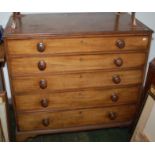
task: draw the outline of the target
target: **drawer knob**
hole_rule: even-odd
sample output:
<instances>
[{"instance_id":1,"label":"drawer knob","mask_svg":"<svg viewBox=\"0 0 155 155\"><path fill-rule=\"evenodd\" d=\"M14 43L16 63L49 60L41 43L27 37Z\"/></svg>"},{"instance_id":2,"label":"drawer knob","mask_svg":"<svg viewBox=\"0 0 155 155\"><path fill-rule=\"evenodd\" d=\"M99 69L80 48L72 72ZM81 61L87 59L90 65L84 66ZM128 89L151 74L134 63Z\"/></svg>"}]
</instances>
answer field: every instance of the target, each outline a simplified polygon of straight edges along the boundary
<instances>
[{"instance_id":1,"label":"drawer knob","mask_svg":"<svg viewBox=\"0 0 155 155\"><path fill-rule=\"evenodd\" d=\"M45 98L41 100L41 106L44 107L48 107L48 100Z\"/></svg>"},{"instance_id":2,"label":"drawer knob","mask_svg":"<svg viewBox=\"0 0 155 155\"><path fill-rule=\"evenodd\" d=\"M121 81L121 79L119 75L114 75L116 76L113 76L112 80L115 84L119 84Z\"/></svg>"},{"instance_id":3,"label":"drawer knob","mask_svg":"<svg viewBox=\"0 0 155 155\"><path fill-rule=\"evenodd\" d=\"M123 64L123 59L121 58L116 58L118 59L114 59L114 63L117 67L121 67Z\"/></svg>"},{"instance_id":4,"label":"drawer knob","mask_svg":"<svg viewBox=\"0 0 155 155\"><path fill-rule=\"evenodd\" d=\"M115 120L117 117L117 113L115 112L109 112L108 116L110 119L111 120Z\"/></svg>"},{"instance_id":5,"label":"drawer knob","mask_svg":"<svg viewBox=\"0 0 155 155\"><path fill-rule=\"evenodd\" d=\"M120 39L116 41L116 46L121 49L125 47L125 41L124 40L120 40Z\"/></svg>"},{"instance_id":6,"label":"drawer knob","mask_svg":"<svg viewBox=\"0 0 155 155\"><path fill-rule=\"evenodd\" d=\"M43 79L41 80L40 80L39 84L41 89L43 89L47 88L47 81Z\"/></svg>"},{"instance_id":7,"label":"drawer knob","mask_svg":"<svg viewBox=\"0 0 155 155\"><path fill-rule=\"evenodd\" d=\"M42 60L38 62L38 68L43 71L44 70L46 69L46 62Z\"/></svg>"},{"instance_id":8,"label":"drawer knob","mask_svg":"<svg viewBox=\"0 0 155 155\"><path fill-rule=\"evenodd\" d=\"M44 52L45 48L45 44L42 42L41 42L37 44L37 50L40 52Z\"/></svg>"},{"instance_id":9,"label":"drawer knob","mask_svg":"<svg viewBox=\"0 0 155 155\"><path fill-rule=\"evenodd\" d=\"M48 118L42 120L42 124L45 126L49 126L50 122Z\"/></svg>"},{"instance_id":10,"label":"drawer knob","mask_svg":"<svg viewBox=\"0 0 155 155\"><path fill-rule=\"evenodd\" d=\"M113 102L117 102L119 98L117 94L113 93L111 96L111 99Z\"/></svg>"}]
</instances>

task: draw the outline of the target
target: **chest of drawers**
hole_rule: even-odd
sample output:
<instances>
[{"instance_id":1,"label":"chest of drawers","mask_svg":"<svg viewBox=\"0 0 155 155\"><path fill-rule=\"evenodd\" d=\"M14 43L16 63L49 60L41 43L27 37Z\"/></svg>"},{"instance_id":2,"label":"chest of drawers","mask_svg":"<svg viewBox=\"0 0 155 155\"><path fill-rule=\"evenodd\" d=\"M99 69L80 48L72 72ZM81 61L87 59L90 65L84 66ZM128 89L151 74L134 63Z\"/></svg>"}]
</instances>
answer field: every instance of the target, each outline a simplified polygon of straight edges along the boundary
<instances>
[{"instance_id":1,"label":"chest of drawers","mask_svg":"<svg viewBox=\"0 0 155 155\"><path fill-rule=\"evenodd\" d=\"M137 20L137 26L132 25L130 15L125 13L120 15L119 21L115 19L116 13L78 13L60 14L33 14L17 16L16 18L11 17L5 30L5 47L13 100L17 131L16 132L17 140L24 140L29 137L35 136L41 134L63 132L85 130L102 128L106 127L129 126L135 119L140 107L140 100L143 88L143 82L149 50L152 31ZM11 24L16 24L16 27L13 29Z\"/></svg>"}]
</instances>

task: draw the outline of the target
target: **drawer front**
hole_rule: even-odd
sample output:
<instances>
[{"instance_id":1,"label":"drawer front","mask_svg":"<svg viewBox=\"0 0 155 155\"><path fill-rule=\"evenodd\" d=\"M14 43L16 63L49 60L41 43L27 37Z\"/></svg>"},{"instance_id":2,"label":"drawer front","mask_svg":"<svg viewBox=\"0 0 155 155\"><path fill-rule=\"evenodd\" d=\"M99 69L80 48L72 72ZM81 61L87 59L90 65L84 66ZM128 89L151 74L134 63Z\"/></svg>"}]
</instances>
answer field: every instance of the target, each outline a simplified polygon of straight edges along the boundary
<instances>
[{"instance_id":1,"label":"drawer front","mask_svg":"<svg viewBox=\"0 0 155 155\"><path fill-rule=\"evenodd\" d=\"M36 94L24 95L16 95L15 97L16 107L18 111L27 110L45 110L49 109L56 110L65 109L78 108L82 108L100 106L104 106L117 105L124 104L137 103L139 95L140 87L136 86L138 87L121 88L115 89L97 90L89 90L73 92L65 92L48 94L46 93L42 93L35 95ZM132 98L129 98L130 94L132 94Z\"/></svg>"},{"instance_id":2,"label":"drawer front","mask_svg":"<svg viewBox=\"0 0 155 155\"><path fill-rule=\"evenodd\" d=\"M127 36L129 37L123 36L125 37L117 37L89 38L80 38L60 39L42 39L16 40L8 40L7 44L8 46L8 50L9 54L13 55L18 54L44 54L49 53L53 54L60 53L69 53L78 52L78 53L83 51L86 52L104 51L121 50L129 50L146 49L147 47L149 38L146 36Z\"/></svg>"},{"instance_id":3,"label":"drawer front","mask_svg":"<svg viewBox=\"0 0 155 155\"><path fill-rule=\"evenodd\" d=\"M138 84L142 82L142 78L143 72L140 70L128 70L130 71L106 72L95 72L87 73L75 74L71 74L43 76L30 77L16 78L12 80L14 91L16 93L29 93L38 91L41 92L45 92L62 90L71 89L76 89L94 87L114 86L125 85L134 84Z\"/></svg>"},{"instance_id":4,"label":"drawer front","mask_svg":"<svg viewBox=\"0 0 155 155\"><path fill-rule=\"evenodd\" d=\"M26 74L31 75L37 73L49 73L56 72L71 71L90 70L95 69L109 69L113 68L116 69L132 67L141 67L145 64L146 54L144 53L131 53L129 54L113 54L95 55L67 56L47 57L31 57L15 58L10 60L10 66L12 71L12 75L15 76L25 75Z\"/></svg>"},{"instance_id":5,"label":"drawer front","mask_svg":"<svg viewBox=\"0 0 155 155\"><path fill-rule=\"evenodd\" d=\"M80 110L64 111L52 113L53 112L28 113L30 114L19 114L18 116L18 120L19 130L22 131L38 130L51 129L57 129L61 128L61 129L65 128L78 127L88 125L98 125L114 123L119 123L124 122L131 121L135 112L136 108L134 105L125 105L127 106L122 106L106 108L101 108Z\"/></svg>"}]
</instances>

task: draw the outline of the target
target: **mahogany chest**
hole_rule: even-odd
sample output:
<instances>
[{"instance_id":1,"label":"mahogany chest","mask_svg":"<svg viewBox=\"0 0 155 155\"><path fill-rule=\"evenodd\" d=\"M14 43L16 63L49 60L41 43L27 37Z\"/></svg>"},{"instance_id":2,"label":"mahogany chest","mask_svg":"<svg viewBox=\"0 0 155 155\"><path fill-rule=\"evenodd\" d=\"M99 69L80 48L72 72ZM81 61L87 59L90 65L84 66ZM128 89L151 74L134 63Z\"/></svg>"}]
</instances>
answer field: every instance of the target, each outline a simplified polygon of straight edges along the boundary
<instances>
[{"instance_id":1,"label":"mahogany chest","mask_svg":"<svg viewBox=\"0 0 155 155\"><path fill-rule=\"evenodd\" d=\"M11 17L5 30L5 49L8 66L14 110L16 118L16 136L18 141L41 134L63 132L103 128L107 127L128 126L134 121L141 105L140 100L143 89L143 84L151 39L152 31L136 19L136 25L132 25L131 15L124 13L120 14L112 13L57 13L55 14L36 14L18 15L15 17Z\"/></svg>"}]
</instances>

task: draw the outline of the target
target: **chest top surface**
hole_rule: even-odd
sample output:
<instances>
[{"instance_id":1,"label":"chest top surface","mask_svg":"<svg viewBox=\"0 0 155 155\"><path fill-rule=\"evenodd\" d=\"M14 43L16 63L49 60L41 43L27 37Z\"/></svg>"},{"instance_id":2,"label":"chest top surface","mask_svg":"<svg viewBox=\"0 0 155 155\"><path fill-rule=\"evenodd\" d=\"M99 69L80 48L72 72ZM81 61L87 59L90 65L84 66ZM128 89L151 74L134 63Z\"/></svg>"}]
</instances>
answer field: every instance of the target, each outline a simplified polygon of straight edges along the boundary
<instances>
[{"instance_id":1,"label":"chest top surface","mask_svg":"<svg viewBox=\"0 0 155 155\"><path fill-rule=\"evenodd\" d=\"M12 18L11 16L5 30L5 37L17 37L21 38L25 37L46 36L72 36L91 35L95 35L116 34L122 34L126 33L135 34L146 34L152 32L149 28L140 22L141 21L136 20L137 25L133 27L132 22L131 15L127 13L122 13L120 16L115 13L52 13L50 14L24 14L23 13L21 17L18 17L13 20L13 16ZM16 28L14 29L11 28L13 21L16 23Z\"/></svg>"}]
</instances>

